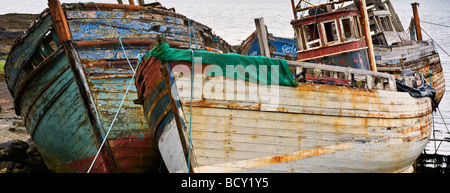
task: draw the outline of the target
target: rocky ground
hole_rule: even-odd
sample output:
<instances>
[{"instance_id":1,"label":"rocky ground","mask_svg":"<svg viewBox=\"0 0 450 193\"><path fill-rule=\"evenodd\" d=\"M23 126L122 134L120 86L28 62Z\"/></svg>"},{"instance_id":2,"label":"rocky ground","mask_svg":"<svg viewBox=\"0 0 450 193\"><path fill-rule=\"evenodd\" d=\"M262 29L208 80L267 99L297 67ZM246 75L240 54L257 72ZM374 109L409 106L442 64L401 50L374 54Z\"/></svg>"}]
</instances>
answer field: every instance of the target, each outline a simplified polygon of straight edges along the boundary
<instances>
[{"instance_id":1,"label":"rocky ground","mask_svg":"<svg viewBox=\"0 0 450 193\"><path fill-rule=\"evenodd\" d=\"M3 68L0 72L0 173L24 173L49 172L41 158L35 146L25 128L20 116L16 115L14 110L13 99L7 88L4 78ZM4 15L0 15L0 63L4 63L11 48L16 38L24 34L29 25L37 16L32 14L8 14Z\"/></svg>"}]
</instances>

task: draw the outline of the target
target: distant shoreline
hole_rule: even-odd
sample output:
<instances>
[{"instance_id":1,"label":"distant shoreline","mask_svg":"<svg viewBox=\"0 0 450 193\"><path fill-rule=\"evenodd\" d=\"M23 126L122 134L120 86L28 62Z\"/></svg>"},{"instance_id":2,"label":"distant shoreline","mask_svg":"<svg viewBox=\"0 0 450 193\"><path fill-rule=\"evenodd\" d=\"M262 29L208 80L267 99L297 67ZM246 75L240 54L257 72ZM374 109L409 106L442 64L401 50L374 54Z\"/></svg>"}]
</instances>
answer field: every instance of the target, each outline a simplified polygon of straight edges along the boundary
<instances>
[{"instance_id":1,"label":"distant shoreline","mask_svg":"<svg viewBox=\"0 0 450 193\"><path fill-rule=\"evenodd\" d=\"M39 14L33 14L13 13L6 14L0 15L0 24L1 22L0 29L0 60L6 60L6 56L8 55L9 51L15 40L19 37L24 34L31 22L36 19Z\"/></svg>"}]
</instances>

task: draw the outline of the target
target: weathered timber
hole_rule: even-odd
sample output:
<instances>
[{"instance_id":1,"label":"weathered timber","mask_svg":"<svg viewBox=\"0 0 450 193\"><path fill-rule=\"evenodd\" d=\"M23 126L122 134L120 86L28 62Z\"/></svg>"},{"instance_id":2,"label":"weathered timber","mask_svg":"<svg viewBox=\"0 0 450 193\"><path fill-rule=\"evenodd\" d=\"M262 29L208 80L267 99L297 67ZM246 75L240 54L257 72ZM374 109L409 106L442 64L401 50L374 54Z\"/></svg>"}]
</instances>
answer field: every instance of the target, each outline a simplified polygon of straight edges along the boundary
<instances>
[{"instance_id":1,"label":"weathered timber","mask_svg":"<svg viewBox=\"0 0 450 193\"><path fill-rule=\"evenodd\" d=\"M25 35L17 40L10 53L5 66L6 80L8 88L15 98L16 113L23 118L28 132L36 143L43 159L53 172L87 172L103 140L106 142L90 172L155 172L160 169L161 159L153 133L146 125L143 110L132 102L138 97L135 85L130 86L126 97L127 86L132 79L138 60L154 42L156 35L165 35L173 47L190 48L187 22L188 18L163 7L159 3L142 6L118 4L87 3L61 4L55 0L49 2L50 9L44 11L31 26ZM232 47L213 33L211 28L191 20L191 26L202 48L216 48L228 53ZM117 118L113 116L118 112L121 98L125 98ZM110 134L106 137L106 131L111 126ZM159 116L159 120L164 122L164 116ZM118 35L122 38L120 42Z\"/></svg>"},{"instance_id":2,"label":"weathered timber","mask_svg":"<svg viewBox=\"0 0 450 193\"><path fill-rule=\"evenodd\" d=\"M268 40L268 33L266 27L264 23L264 19L262 18L256 18L255 20L256 30L257 36L259 40L259 43L261 55L268 57L271 57L270 52Z\"/></svg>"},{"instance_id":3,"label":"weathered timber","mask_svg":"<svg viewBox=\"0 0 450 193\"><path fill-rule=\"evenodd\" d=\"M370 82L376 77L379 81L368 86L368 88L373 89L377 85L384 80L388 80L388 87L382 87L391 91L395 91L397 90L395 80L395 76L385 73L363 70L359 69L349 68L337 66L333 66L321 64L309 63L305 62L287 61L287 62L290 67L298 67L303 68L299 70L308 69L312 69L312 70L316 69L324 71L333 72L337 72L346 74L350 74L346 76L349 77L354 77L350 79L353 83L355 75L361 75L366 77L366 82Z\"/></svg>"},{"instance_id":4,"label":"weathered timber","mask_svg":"<svg viewBox=\"0 0 450 193\"><path fill-rule=\"evenodd\" d=\"M55 29L58 37L58 42L63 43L71 40L72 38L67 21L60 3L58 0L49 0L48 5L49 5L50 13L51 13L54 24Z\"/></svg>"},{"instance_id":5,"label":"weathered timber","mask_svg":"<svg viewBox=\"0 0 450 193\"><path fill-rule=\"evenodd\" d=\"M364 89L322 84L299 83L299 87L260 85L242 80L217 76L211 77L195 73L193 85L194 94L192 99L190 94L191 76L174 70L173 75L181 104L186 124L192 124L192 148L198 165L193 172L396 172L406 170L419 154L421 149L426 145L430 132L431 99L427 98L413 98L407 93L386 90ZM330 71L333 77L340 77L335 73L361 74L374 80L381 78L392 78L388 74L341 67L325 68L330 66L306 63L290 62L290 67L310 68ZM162 153L182 152L182 144L170 145L164 142L176 134L170 128L175 125L168 124L156 132L165 137L159 144ZM148 80L156 86L158 81L152 81L151 66L157 65L159 61L152 58L140 64L137 86L142 88ZM145 100L144 108L154 102L162 103L156 96L161 93L159 89L154 89L143 96ZM187 173L186 169L174 167L174 163L185 156L181 154L176 158L164 159L170 171ZM232 89L224 86L229 80L235 85ZM272 91L264 94L260 94L263 90ZM413 157L409 152L416 152ZM146 114L152 112L145 109ZM149 119L149 125L153 119Z\"/></svg>"}]
</instances>

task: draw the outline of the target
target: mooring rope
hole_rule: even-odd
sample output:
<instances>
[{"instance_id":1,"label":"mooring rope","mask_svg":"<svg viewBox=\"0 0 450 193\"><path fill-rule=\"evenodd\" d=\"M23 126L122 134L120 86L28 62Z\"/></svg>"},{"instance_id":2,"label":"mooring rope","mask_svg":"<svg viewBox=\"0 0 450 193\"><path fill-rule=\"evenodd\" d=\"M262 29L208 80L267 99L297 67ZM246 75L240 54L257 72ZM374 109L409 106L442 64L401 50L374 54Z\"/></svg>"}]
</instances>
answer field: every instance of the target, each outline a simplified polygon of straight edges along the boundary
<instances>
[{"instance_id":1,"label":"mooring rope","mask_svg":"<svg viewBox=\"0 0 450 193\"><path fill-rule=\"evenodd\" d=\"M133 73L133 75L129 83L126 91L124 97L123 97L121 102L116 113L112 122L104 138L100 147L97 152L95 157L91 164L87 173L90 173L91 170L102 148L107 139L108 136L115 122L124 102L128 95L128 93L135 77L136 73Z\"/></svg>"},{"instance_id":2,"label":"mooring rope","mask_svg":"<svg viewBox=\"0 0 450 193\"><path fill-rule=\"evenodd\" d=\"M187 164L188 174L190 171L190 165L191 149L192 137L191 139L192 133L192 110L193 106L192 105L193 101L193 97L194 77L194 67L195 63L194 58L195 60L194 52L195 51L191 49L192 42L191 40L191 36L193 36L196 45L196 49L198 49L198 44L196 40L195 34L194 30L191 31L192 27L190 23L190 19L188 18L188 23L189 43L189 50L191 51L192 55L191 54L192 59L191 64L191 84L190 103L190 112L189 131L189 138L188 153L188 157Z\"/></svg>"},{"instance_id":3,"label":"mooring rope","mask_svg":"<svg viewBox=\"0 0 450 193\"><path fill-rule=\"evenodd\" d=\"M125 93L123 98L122 99L117 111L111 124L108 129L107 133L106 133L102 142L87 172L89 174L96 160L104 145L113 126L119 114L123 104L128 95L131 86L136 75L136 71L135 70L132 66L126 52L122 42L122 38L108 20L103 13L99 8L94 2L90 2L95 5L97 9L108 24L113 30L116 35L118 36L120 47L123 51L126 59L130 67L133 72L133 75L129 82ZM136 70L137 69L141 60L143 56L141 53L139 56L138 54L138 61L136 66ZM135 50L137 50L135 48L127 43L127 45L128 45Z\"/></svg>"},{"instance_id":4,"label":"mooring rope","mask_svg":"<svg viewBox=\"0 0 450 193\"><path fill-rule=\"evenodd\" d=\"M422 27L421 29L432 41L435 44L448 56L450 57L450 54L437 43ZM436 154L440 147L442 143L442 141L441 140L439 144L436 148L436 141L434 125L434 115L433 117L433 134L434 142L435 154ZM439 107L436 107L436 108L438 111L446 129L448 133L449 134L450 134L450 130L449 130L447 125L441 112L440 111ZM432 24L445 27L450 27L450 26L443 25L439 24L431 23L432 22L420 21L424 23ZM430 86L432 83L431 77L432 73L431 71L432 67L430 67Z\"/></svg>"},{"instance_id":5,"label":"mooring rope","mask_svg":"<svg viewBox=\"0 0 450 193\"><path fill-rule=\"evenodd\" d=\"M435 43L440 49L441 47L441 51L442 49L447 55L448 56L450 57L450 54L439 45L423 28L420 29Z\"/></svg>"},{"instance_id":6,"label":"mooring rope","mask_svg":"<svg viewBox=\"0 0 450 193\"><path fill-rule=\"evenodd\" d=\"M420 22L434 25L445 27L450 27L450 26L441 24L434 23L421 20Z\"/></svg>"},{"instance_id":7,"label":"mooring rope","mask_svg":"<svg viewBox=\"0 0 450 193\"><path fill-rule=\"evenodd\" d=\"M435 153L436 155L443 141L440 141L439 145L436 148L436 140L435 131L434 116L432 112L432 126L433 138ZM443 116L442 115L438 106L436 106L436 108L440 114L441 117L445 127L447 130L448 134L450 134L450 130L448 129L447 124L446 124ZM432 69L435 69L432 67L429 68L430 78L430 84L432 87Z\"/></svg>"},{"instance_id":8,"label":"mooring rope","mask_svg":"<svg viewBox=\"0 0 450 193\"><path fill-rule=\"evenodd\" d=\"M120 47L121 47L124 53L126 60L127 60L130 67L133 72L134 73L135 73L135 69L132 66L130 62L125 49L123 45L123 40L119 33L117 31L112 25L110 22L99 8L96 4L97 3L91 2L87 2L89 3L93 3L102 16L109 26L113 29L113 33L115 33L119 40ZM85 4L81 2L80 2L80 4ZM128 42L127 44L129 45Z\"/></svg>"}]
</instances>

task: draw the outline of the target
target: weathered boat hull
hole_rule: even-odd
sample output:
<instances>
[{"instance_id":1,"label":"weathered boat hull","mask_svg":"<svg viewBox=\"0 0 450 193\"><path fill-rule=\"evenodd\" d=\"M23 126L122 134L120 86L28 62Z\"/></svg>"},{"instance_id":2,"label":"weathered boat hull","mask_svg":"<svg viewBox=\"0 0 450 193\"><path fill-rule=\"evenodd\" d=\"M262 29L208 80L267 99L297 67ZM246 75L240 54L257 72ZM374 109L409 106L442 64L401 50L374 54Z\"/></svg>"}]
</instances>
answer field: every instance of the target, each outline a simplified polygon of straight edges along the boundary
<instances>
[{"instance_id":1,"label":"weathered boat hull","mask_svg":"<svg viewBox=\"0 0 450 193\"><path fill-rule=\"evenodd\" d=\"M250 92L250 88L263 88L253 83L237 79L218 77L208 77L198 74L194 75L194 94L192 99L190 93L191 78L184 73L171 72L173 79L171 92L173 97L182 107L177 107L180 116L182 132L177 131L176 117L169 113L163 118L146 120L154 130L160 151L170 172L187 172L187 163L189 159L193 172L397 172L407 170L419 155L427 143L431 130L431 98L413 98L407 93L369 89L363 89L320 84L300 83L299 87L269 86L274 92L259 96L256 92ZM166 112L173 111L167 104L168 99L156 97L169 92L164 85L160 86L153 79L164 79L158 70L162 64L159 60L152 58L143 62L137 74L141 81L135 82L140 89L139 96L145 99L144 112L148 118L158 115L153 108L148 108L149 104L166 104ZM230 91L224 87L216 87L227 81L231 81L247 88L238 88ZM188 158L185 154L189 144L182 144L182 138L191 135L191 152ZM171 61L168 65L173 67L181 63ZM181 65L190 66L189 62ZM207 88L206 84L215 86Z\"/></svg>"},{"instance_id":2,"label":"weathered boat hull","mask_svg":"<svg viewBox=\"0 0 450 193\"><path fill-rule=\"evenodd\" d=\"M377 63L377 67L378 71L395 75L396 77L404 70L409 70L421 72L425 78L432 86L436 91L436 100L438 104L442 99L445 92L445 82L442 65L441 65L439 56L436 49L431 41L412 41L408 42L401 42L396 45L387 47L385 46L374 46L374 50Z\"/></svg>"},{"instance_id":3,"label":"weathered boat hull","mask_svg":"<svg viewBox=\"0 0 450 193\"><path fill-rule=\"evenodd\" d=\"M296 44L297 44L295 40L290 38L277 37L269 34L268 39L269 46L271 53L272 58L281 58L289 60L297 60L297 53L298 49ZM237 52L238 53L243 55L254 56L260 56L261 54L259 42L256 32L253 32L247 39L243 41L240 47Z\"/></svg>"},{"instance_id":4,"label":"weathered boat hull","mask_svg":"<svg viewBox=\"0 0 450 193\"><path fill-rule=\"evenodd\" d=\"M398 43L394 46L374 46L375 59L377 64L377 70L380 72L385 72L393 75L397 77L403 70L408 70L417 71L423 74L428 82L430 82L432 86L436 91L436 100L438 105L442 99L445 92L445 81L443 73L443 70L438 53L432 43L424 41L420 42L417 41L413 42L408 42ZM321 58L317 61L313 60L313 61L308 60L306 61L326 64L330 64L340 66L343 61L351 67L358 68L362 68L361 65L369 62L361 60L364 58L359 55L365 55L364 50L356 51L346 54L348 59L342 59L341 54L339 57L333 58L333 56ZM252 34L246 41L241 44L240 54L252 56L258 56L260 55L258 42L254 40L256 37ZM277 44L277 49L280 49L284 46L289 46L289 44ZM292 59L286 55L287 56L279 58ZM251 39L250 43L246 42Z\"/></svg>"},{"instance_id":5,"label":"weathered boat hull","mask_svg":"<svg viewBox=\"0 0 450 193\"><path fill-rule=\"evenodd\" d=\"M157 172L161 167L161 156L151 132L147 127L142 108L132 102L137 98L135 84L128 86L133 79L133 74L140 54L144 54L157 35L163 35L176 47L190 47L187 26L187 18L169 10L140 6L87 3L89 4L65 4L61 7L67 23L71 40L63 43L48 10L44 11L25 36L16 41L5 66L7 86L14 97L16 113L23 118L27 129L49 169L55 172L87 172L104 139L107 138L97 159L90 172ZM196 34L199 45L203 47L210 46L214 48L231 48L223 40L214 36L209 28L194 21L189 21ZM121 106L122 99L129 87L128 93ZM115 121L113 120L120 106L120 112ZM111 131L106 138L106 134L111 126Z\"/></svg>"}]
</instances>

